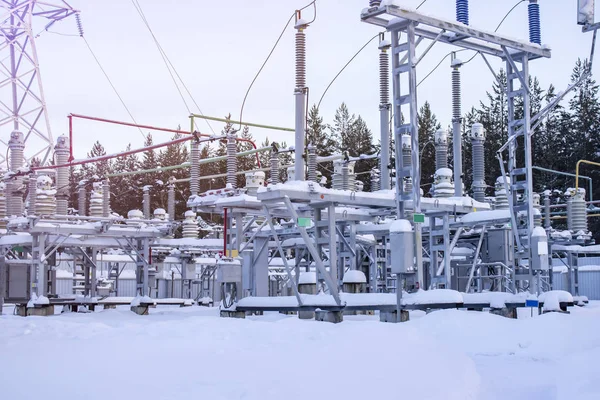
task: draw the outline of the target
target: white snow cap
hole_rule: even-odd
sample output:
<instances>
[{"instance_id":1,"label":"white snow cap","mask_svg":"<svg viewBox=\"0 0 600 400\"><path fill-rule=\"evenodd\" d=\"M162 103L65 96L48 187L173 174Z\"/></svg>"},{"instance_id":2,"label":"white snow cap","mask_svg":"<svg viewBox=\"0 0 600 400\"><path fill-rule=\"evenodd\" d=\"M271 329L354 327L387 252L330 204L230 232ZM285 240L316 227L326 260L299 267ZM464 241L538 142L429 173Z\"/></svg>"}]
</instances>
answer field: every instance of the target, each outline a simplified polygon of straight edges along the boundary
<instances>
[{"instance_id":1,"label":"white snow cap","mask_svg":"<svg viewBox=\"0 0 600 400\"><path fill-rule=\"evenodd\" d=\"M300 271L298 284L316 284L317 280L316 276L316 272L301 272Z\"/></svg>"},{"instance_id":2,"label":"white snow cap","mask_svg":"<svg viewBox=\"0 0 600 400\"><path fill-rule=\"evenodd\" d=\"M451 169L447 168L439 168L435 173L435 175L447 177L452 177L453 173Z\"/></svg>"},{"instance_id":3,"label":"white snow cap","mask_svg":"<svg viewBox=\"0 0 600 400\"><path fill-rule=\"evenodd\" d=\"M343 279L343 283L365 283L367 282L365 274L361 271L357 270L348 270L344 275Z\"/></svg>"},{"instance_id":4,"label":"white snow cap","mask_svg":"<svg viewBox=\"0 0 600 400\"><path fill-rule=\"evenodd\" d=\"M390 226L390 233L410 232L412 231L412 227L409 221L405 219L401 219L393 222Z\"/></svg>"},{"instance_id":5,"label":"white snow cap","mask_svg":"<svg viewBox=\"0 0 600 400\"><path fill-rule=\"evenodd\" d=\"M535 227L532 232L532 237L545 237L546 235L546 231L541 227Z\"/></svg>"},{"instance_id":6,"label":"white snow cap","mask_svg":"<svg viewBox=\"0 0 600 400\"><path fill-rule=\"evenodd\" d=\"M143 212L139 210L130 210L127 215L128 218L131 219L142 219L144 216Z\"/></svg>"},{"instance_id":7,"label":"white snow cap","mask_svg":"<svg viewBox=\"0 0 600 400\"><path fill-rule=\"evenodd\" d=\"M456 58L451 61L451 67L460 66L464 63L463 62L461 59L457 58Z\"/></svg>"},{"instance_id":8,"label":"white snow cap","mask_svg":"<svg viewBox=\"0 0 600 400\"><path fill-rule=\"evenodd\" d=\"M187 211L186 211L184 215L186 218L189 217L195 217L196 215L197 214L193 211L189 210Z\"/></svg>"},{"instance_id":9,"label":"white snow cap","mask_svg":"<svg viewBox=\"0 0 600 400\"><path fill-rule=\"evenodd\" d=\"M381 49L385 49L390 47L391 45L391 43L389 41L384 39L379 44L378 48Z\"/></svg>"}]
</instances>

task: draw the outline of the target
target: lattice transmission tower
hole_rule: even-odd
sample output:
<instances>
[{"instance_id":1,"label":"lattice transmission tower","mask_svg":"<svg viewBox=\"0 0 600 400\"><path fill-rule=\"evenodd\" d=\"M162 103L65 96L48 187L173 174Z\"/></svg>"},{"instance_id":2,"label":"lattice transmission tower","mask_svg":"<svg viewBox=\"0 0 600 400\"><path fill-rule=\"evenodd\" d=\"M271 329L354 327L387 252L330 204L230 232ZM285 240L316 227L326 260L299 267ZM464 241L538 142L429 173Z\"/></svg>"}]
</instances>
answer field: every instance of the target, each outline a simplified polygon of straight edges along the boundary
<instances>
[{"instance_id":1,"label":"lattice transmission tower","mask_svg":"<svg viewBox=\"0 0 600 400\"><path fill-rule=\"evenodd\" d=\"M37 36L57 22L78 12L65 1L9 0L0 0L0 30L1 34L0 55L0 168L3 168L6 158L8 143L12 132L18 131L23 134L25 147L24 158L28 162L35 157L45 164L48 160L51 150L54 145L47 111L35 42ZM34 32L34 25L40 27L40 32Z\"/></svg>"}]
</instances>

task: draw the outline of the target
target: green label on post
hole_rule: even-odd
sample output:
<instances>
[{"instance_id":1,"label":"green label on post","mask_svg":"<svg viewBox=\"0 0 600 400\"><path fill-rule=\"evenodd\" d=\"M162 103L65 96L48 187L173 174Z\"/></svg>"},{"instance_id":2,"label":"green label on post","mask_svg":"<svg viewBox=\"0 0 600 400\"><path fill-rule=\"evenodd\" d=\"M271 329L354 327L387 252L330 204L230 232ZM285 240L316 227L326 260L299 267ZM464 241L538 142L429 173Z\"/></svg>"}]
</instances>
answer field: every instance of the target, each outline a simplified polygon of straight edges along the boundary
<instances>
[{"instance_id":1,"label":"green label on post","mask_svg":"<svg viewBox=\"0 0 600 400\"><path fill-rule=\"evenodd\" d=\"M413 215L413 222L416 223L423 223L425 222L425 218L424 214L420 213L416 213L414 214Z\"/></svg>"},{"instance_id":2,"label":"green label on post","mask_svg":"<svg viewBox=\"0 0 600 400\"><path fill-rule=\"evenodd\" d=\"M310 227L311 225L311 220L310 218L300 217L297 219L297 223L298 227Z\"/></svg>"},{"instance_id":3,"label":"green label on post","mask_svg":"<svg viewBox=\"0 0 600 400\"><path fill-rule=\"evenodd\" d=\"M18 252L23 252L24 248L23 250L23 247L19 246L14 246L12 249L13 251Z\"/></svg>"}]
</instances>

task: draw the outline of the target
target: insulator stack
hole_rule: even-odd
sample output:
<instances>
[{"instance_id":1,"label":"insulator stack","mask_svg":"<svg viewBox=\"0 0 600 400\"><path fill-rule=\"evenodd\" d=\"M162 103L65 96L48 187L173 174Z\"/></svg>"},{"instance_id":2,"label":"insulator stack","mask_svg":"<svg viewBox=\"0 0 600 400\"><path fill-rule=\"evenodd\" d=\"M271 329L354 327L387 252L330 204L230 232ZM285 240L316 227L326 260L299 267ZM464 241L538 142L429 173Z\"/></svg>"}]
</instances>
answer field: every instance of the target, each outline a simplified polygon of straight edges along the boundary
<instances>
[{"instance_id":1,"label":"insulator stack","mask_svg":"<svg viewBox=\"0 0 600 400\"><path fill-rule=\"evenodd\" d=\"M540 227L542 226L542 222L541 205L540 200L541 198L539 193L533 193L532 198L533 205L534 211L534 226L536 227Z\"/></svg>"},{"instance_id":2,"label":"insulator stack","mask_svg":"<svg viewBox=\"0 0 600 400\"><path fill-rule=\"evenodd\" d=\"M379 55L379 64L380 86L380 105L384 106L389 104L389 56L386 50L389 46L382 48L380 43L381 51Z\"/></svg>"},{"instance_id":3,"label":"insulator stack","mask_svg":"<svg viewBox=\"0 0 600 400\"><path fill-rule=\"evenodd\" d=\"M45 217L52 216L56 213L56 190L52 186L52 179L46 175L40 175L36 179L32 179L36 184L37 188L35 192L35 210L36 215Z\"/></svg>"},{"instance_id":4,"label":"insulator stack","mask_svg":"<svg viewBox=\"0 0 600 400\"><path fill-rule=\"evenodd\" d=\"M7 216L6 203L6 198L5 194L6 186L4 182L0 182L0 229L6 229L6 221L4 220Z\"/></svg>"},{"instance_id":5,"label":"insulator stack","mask_svg":"<svg viewBox=\"0 0 600 400\"><path fill-rule=\"evenodd\" d=\"M342 185L342 190L348 190L350 189L349 184L349 168L347 163L343 163L341 169L342 175L341 173Z\"/></svg>"},{"instance_id":6,"label":"insulator stack","mask_svg":"<svg viewBox=\"0 0 600 400\"><path fill-rule=\"evenodd\" d=\"M546 229L550 229L551 227L550 212L551 196L551 192L547 189L544 193L544 228Z\"/></svg>"},{"instance_id":7,"label":"insulator stack","mask_svg":"<svg viewBox=\"0 0 600 400\"><path fill-rule=\"evenodd\" d=\"M245 174L246 184L246 193L252 196L256 196L259 188L264 186L265 177L265 173L262 171L256 171L250 172Z\"/></svg>"},{"instance_id":8,"label":"insulator stack","mask_svg":"<svg viewBox=\"0 0 600 400\"><path fill-rule=\"evenodd\" d=\"M79 33L79 37L83 37L84 33L83 29L82 24L80 13L76 13L75 15L76 23Z\"/></svg>"},{"instance_id":9,"label":"insulator stack","mask_svg":"<svg viewBox=\"0 0 600 400\"><path fill-rule=\"evenodd\" d=\"M237 159L236 154L237 150L236 139L235 133L231 133L227 135L226 155L227 153L227 186L231 188L237 188L237 175L236 177L237 169Z\"/></svg>"},{"instance_id":10,"label":"insulator stack","mask_svg":"<svg viewBox=\"0 0 600 400\"><path fill-rule=\"evenodd\" d=\"M150 186L144 186L143 189L142 210L143 210L144 218L149 219L150 217L151 204L150 193Z\"/></svg>"},{"instance_id":11,"label":"insulator stack","mask_svg":"<svg viewBox=\"0 0 600 400\"><path fill-rule=\"evenodd\" d=\"M193 140L191 144L190 159L190 192L192 196L198 195L199 191L199 181L200 167L199 163L200 157L200 150L198 141Z\"/></svg>"},{"instance_id":12,"label":"insulator stack","mask_svg":"<svg viewBox=\"0 0 600 400\"><path fill-rule=\"evenodd\" d=\"M574 189L570 192L573 193L569 200L570 204L570 207L568 207L568 220L569 230L575 233L580 232L588 233L587 214L585 199L585 190L581 188L576 190Z\"/></svg>"},{"instance_id":13,"label":"insulator stack","mask_svg":"<svg viewBox=\"0 0 600 400\"><path fill-rule=\"evenodd\" d=\"M278 151L274 148L271 152L270 157L270 184L275 185L279 183L279 155Z\"/></svg>"},{"instance_id":14,"label":"insulator stack","mask_svg":"<svg viewBox=\"0 0 600 400\"><path fill-rule=\"evenodd\" d=\"M339 190L347 190L356 191L356 176L354 172L355 163L343 160L334 160L334 173L332 177L332 188Z\"/></svg>"},{"instance_id":15,"label":"insulator stack","mask_svg":"<svg viewBox=\"0 0 600 400\"><path fill-rule=\"evenodd\" d=\"M470 24L469 23L469 11L468 0L457 0L456 3L456 17L457 21L466 25Z\"/></svg>"},{"instance_id":16,"label":"insulator stack","mask_svg":"<svg viewBox=\"0 0 600 400\"><path fill-rule=\"evenodd\" d=\"M435 172L434 177L434 198L443 198L452 197L454 194L454 187L452 183L452 170L448 168L440 168Z\"/></svg>"},{"instance_id":17,"label":"insulator stack","mask_svg":"<svg viewBox=\"0 0 600 400\"><path fill-rule=\"evenodd\" d=\"M541 45L541 37L540 14L540 9L537 0L529 0L528 10L529 30L529 34L530 42Z\"/></svg>"},{"instance_id":18,"label":"insulator stack","mask_svg":"<svg viewBox=\"0 0 600 400\"><path fill-rule=\"evenodd\" d=\"M79 216L87 216L86 212L87 208L86 203L86 198L87 196L85 184L84 182L80 182L78 190L78 212Z\"/></svg>"},{"instance_id":19,"label":"insulator stack","mask_svg":"<svg viewBox=\"0 0 600 400\"><path fill-rule=\"evenodd\" d=\"M57 192L56 197L56 213L59 215L67 215L68 203L70 191L69 180L69 167L59 167L56 172L56 188ZM62 135L57 138L57 143L55 147L55 161L57 165L63 165L68 163L70 152L68 136Z\"/></svg>"},{"instance_id":20,"label":"insulator stack","mask_svg":"<svg viewBox=\"0 0 600 400\"><path fill-rule=\"evenodd\" d=\"M447 130L441 129L436 131L434 135L435 153L435 157L436 171L443 168L448 168L448 139Z\"/></svg>"},{"instance_id":21,"label":"insulator stack","mask_svg":"<svg viewBox=\"0 0 600 400\"><path fill-rule=\"evenodd\" d=\"M30 175L28 181L28 192L26 204L27 208L27 215L36 215L36 209L35 211L36 205L37 181L35 175Z\"/></svg>"},{"instance_id":22,"label":"insulator stack","mask_svg":"<svg viewBox=\"0 0 600 400\"><path fill-rule=\"evenodd\" d=\"M486 188L485 179L485 156L484 151L485 131L483 125L479 123L475 123L471 128L469 135L471 139L472 149L472 159L473 181L472 183L473 197L477 202L485 202L485 192Z\"/></svg>"},{"instance_id":23,"label":"insulator stack","mask_svg":"<svg viewBox=\"0 0 600 400\"><path fill-rule=\"evenodd\" d=\"M185 218L182 224L182 238L197 238L199 229L198 227L198 223L196 220L196 213L190 210L189 210L184 213Z\"/></svg>"},{"instance_id":24,"label":"insulator stack","mask_svg":"<svg viewBox=\"0 0 600 400\"><path fill-rule=\"evenodd\" d=\"M379 7L381 3L382 0L369 0L369 6L372 7Z\"/></svg>"},{"instance_id":25,"label":"insulator stack","mask_svg":"<svg viewBox=\"0 0 600 400\"><path fill-rule=\"evenodd\" d=\"M103 216L103 204L102 183L100 182L94 182L92 190L90 195L89 216L99 218Z\"/></svg>"},{"instance_id":26,"label":"insulator stack","mask_svg":"<svg viewBox=\"0 0 600 400\"><path fill-rule=\"evenodd\" d=\"M308 180L310 181L317 182L317 158L316 147L311 144L309 144L307 150L308 148Z\"/></svg>"},{"instance_id":27,"label":"insulator stack","mask_svg":"<svg viewBox=\"0 0 600 400\"><path fill-rule=\"evenodd\" d=\"M501 176L497 178L495 186L495 194L496 200L495 205L495 209L501 210L504 209L509 209L508 195L504 184L505 180L510 189L510 178Z\"/></svg>"},{"instance_id":28,"label":"insulator stack","mask_svg":"<svg viewBox=\"0 0 600 400\"><path fill-rule=\"evenodd\" d=\"M108 179L105 179L102 183L102 190L103 200L102 207L103 205L102 212L102 216L106 218L110 216L110 183Z\"/></svg>"},{"instance_id":29,"label":"insulator stack","mask_svg":"<svg viewBox=\"0 0 600 400\"><path fill-rule=\"evenodd\" d=\"M8 216L21 216L23 213L23 179L22 175L8 181L7 190L7 212ZM24 159L23 155L24 149L24 137L22 132L16 131L12 131L8 145L10 153L10 171L17 173L23 165Z\"/></svg>"},{"instance_id":30,"label":"insulator stack","mask_svg":"<svg viewBox=\"0 0 600 400\"><path fill-rule=\"evenodd\" d=\"M296 84L296 88L306 88L306 37L304 31L305 25L298 27L298 21L296 26L298 30L295 36L295 48Z\"/></svg>"},{"instance_id":31,"label":"insulator stack","mask_svg":"<svg viewBox=\"0 0 600 400\"><path fill-rule=\"evenodd\" d=\"M461 77L459 67L459 65L453 66L452 73L452 100L453 120L460 120L462 115L462 109L461 111L462 106L461 97Z\"/></svg>"},{"instance_id":32,"label":"insulator stack","mask_svg":"<svg viewBox=\"0 0 600 400\"><path fill-rule=\"evenodd\" d=\"M174 221L175 219L175 187L174 183L170 182L168 186L167 199L167 213L169 217L169 220Z\"/></svg>"},{"instance_id":33,"label":"insulator stack","mask_svg":"<svg viewBox=\"0 0 600 400\"><path fill-rule=\"evenodd\" d=\"M379 169L375 169L370 172L371 184L371 190L372 192L379 191L381 188L380 183L381 185L381 178Z\"/></svg>"}]
</instances>

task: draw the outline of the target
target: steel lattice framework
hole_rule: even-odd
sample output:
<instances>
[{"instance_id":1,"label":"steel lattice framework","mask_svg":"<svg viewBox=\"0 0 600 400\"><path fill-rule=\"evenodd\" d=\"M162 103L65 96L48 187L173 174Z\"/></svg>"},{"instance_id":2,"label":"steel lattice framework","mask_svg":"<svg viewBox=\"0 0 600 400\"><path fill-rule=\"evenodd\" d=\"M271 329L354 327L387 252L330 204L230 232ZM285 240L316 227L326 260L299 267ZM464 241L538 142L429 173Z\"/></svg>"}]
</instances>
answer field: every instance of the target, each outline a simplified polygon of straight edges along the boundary
<instances>
[{"instance_id":1,"label":"steel lattice framework","mask_svg":"<svg viewBox=\"0 0 600 400\"><path fill-rule=\"evenodd\" d=\"M35 39L38 35L33 32L33 23L44 18L46 22L41 31L46 30L55 23L78 12L64 1L54 2L31 0L0 0L0 30L2 37L0 48L0 163L5 161L7 143L11 132L15 130L23 132L26 146L25 157L28 161L35 157L46 163L53 145L53 141L45 99L35 43Z\"/></svg>"}]
</instances>

